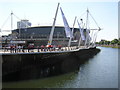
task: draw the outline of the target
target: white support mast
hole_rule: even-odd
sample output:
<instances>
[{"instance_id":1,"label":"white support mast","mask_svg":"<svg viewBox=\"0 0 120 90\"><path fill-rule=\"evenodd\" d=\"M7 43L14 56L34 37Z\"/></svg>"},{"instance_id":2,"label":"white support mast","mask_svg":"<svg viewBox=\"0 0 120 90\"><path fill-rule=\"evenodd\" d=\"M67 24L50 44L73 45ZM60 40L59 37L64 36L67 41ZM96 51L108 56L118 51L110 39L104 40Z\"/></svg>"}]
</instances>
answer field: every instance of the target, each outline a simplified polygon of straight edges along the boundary
<instances>
[{"instance_id":1,"label":"white support mast","mask_svg":"<svg viewBox=\"0 0 120 90\"><path fill-rule=\"evenodd\" d=\"M78 44L78 47L80 47L81 42L82 38L82 34L81 34L83 31L84 27L83 23L83 19L81 19L82 24L82 28L79 27L80 30L81 28L80 32L80 36ZM78 21L78 23L79 23L79 22ZM85 40L85 37L84 38Z\"/></svg>"},{"instance_id":2,"label":"white support mast","mask_svg":"<svg viewBox=\"0 0 120 90\"><path fill-rule=\"evenodd\" d=\"M13 12L11 10L11 32L12 34L13 24Z\"/></svg>"},{"instance_id":3,"label":"white support mast","mask_svg":"<svg viewBox=\"0 0 120 90\"><path fill-rule=\"evenodd\" d=\"M78 47L80 47L81 41L81 37L80 35L79 44L78 42Z\"/></svg>"},{"instance_id":4,"label":"white support mast","mask_svg":"<svg viewBox=\"0 0 120 90\"><path fill-rule=\"evenodd\" d=\"M51 45L52 43L53 36L55 25L56 20L59 7L59 3L60 4L59 2L57 8L55 15L54 21L52 27L49 38L48 45Z\"/></svg>"},{"instance_id":5,"label":"white support mast","mask_svg":"<svg viewBox=\"0 0 120 90\"><path fill-rule=\"evenodd\" d=\"M93 45L94 48L95 46L96 41L97 37L97 33L100 31L98 30L95 34L94 40L92 45Z\"/></svg>"},{"instance_id":6,"label":"white support mast","mask_svg":"<svg viewBox=\"0 0 120 90\"><path fill-rule=\"evenodd\" d=\"M89 10L87 8L87 13L86 26L86 36L85 45L83 46L86 46L88 39L88 30L87 32L88 24L88 16Z\"/></svg>"},{"instance_id":7,"label":"white support mast","mask_svg":"<svg viewBox=\"0 0 120 90\"><path fill-rule=\"evenodd\" d=\"M77 17L75 17L72 30L72 34L73 36L74 28L74 27L76 20ZM68 43L68 47L70 47L72 38L71 36Z\"/></svg>"}]
</instances>

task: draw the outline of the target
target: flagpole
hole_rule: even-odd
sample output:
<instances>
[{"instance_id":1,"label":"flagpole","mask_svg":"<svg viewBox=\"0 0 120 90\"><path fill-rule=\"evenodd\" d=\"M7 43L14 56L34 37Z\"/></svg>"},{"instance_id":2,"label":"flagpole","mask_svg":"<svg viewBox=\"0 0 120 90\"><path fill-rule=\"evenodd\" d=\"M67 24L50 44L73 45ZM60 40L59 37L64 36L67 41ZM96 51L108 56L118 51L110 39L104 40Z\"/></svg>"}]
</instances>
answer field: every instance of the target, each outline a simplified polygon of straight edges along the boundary
<instances>
[{"instance_id":1,"label":"flagpole","mask_svg":"<svg viewBox=\"0 0 120 90\"><path fill-rule=\"evenodd\" d=\"M72 30L72 34L73 36L74 28L76 20L77 17L75 17ZM71 43L71 41L73 37L70 37L68 44L68 47L70 47Z\"/></svg>"},{"instance_id":2,"label":"flagpole","mask_svg":"<svg viewBox=\"0 0 120 90\"><path fill-rule=\"evenodd\" d=\"M51 45L52 43L53 36L55 25L56 20L59 7L60 3L58 3L57 9L55 15L54 21L52 27L49 38L48 45Z\"/></svg>"}]
</instances>

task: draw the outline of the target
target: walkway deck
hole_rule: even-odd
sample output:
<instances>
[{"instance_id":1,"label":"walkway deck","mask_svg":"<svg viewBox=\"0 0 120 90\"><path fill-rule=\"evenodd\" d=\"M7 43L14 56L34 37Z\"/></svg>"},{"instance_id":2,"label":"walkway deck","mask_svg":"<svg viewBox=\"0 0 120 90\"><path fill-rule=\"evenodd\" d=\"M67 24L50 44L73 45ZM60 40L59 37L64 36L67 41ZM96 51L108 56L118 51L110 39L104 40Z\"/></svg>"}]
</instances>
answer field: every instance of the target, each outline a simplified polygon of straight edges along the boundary
<instances>
[{"instance_id":1,"label":"walkway deck","mask_svg":"<svg viewBox=\"0 0 120 90\"><path fill-rule=\"evenodd\" d=\"M13 54L33 54L37 53L35 54L42 53L57 53L70 52L77 51L81 49L89 49L84 46L79 47L79 48L75 46L73 47L63 47L60 49L57 48L53 49L23 49L25 50L21 49L20 51L16 50L15 52L15 50L11 51L9 48L9 50L3 49L0 50L0 54L4 55L8 54L6 55Z\"/></svg>"}]
</instances>

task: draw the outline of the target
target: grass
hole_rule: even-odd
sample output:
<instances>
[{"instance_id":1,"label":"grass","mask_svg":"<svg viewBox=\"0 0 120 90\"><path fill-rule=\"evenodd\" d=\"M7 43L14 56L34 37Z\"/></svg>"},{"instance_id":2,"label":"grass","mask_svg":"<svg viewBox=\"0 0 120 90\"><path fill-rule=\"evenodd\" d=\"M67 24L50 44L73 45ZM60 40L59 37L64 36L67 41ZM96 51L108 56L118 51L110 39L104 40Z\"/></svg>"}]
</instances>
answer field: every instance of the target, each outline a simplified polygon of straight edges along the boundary
<instances>
[{"instance_id":1,"label":"grass","mask_svg":"<svg viewBox=\"0 0 120 90\"><path fill-rule=\"evenodd\" d=\"M115 48L119 48L120 50L120 46L116 46L106 45L102 45L102 47L108 47Z\"/></svg>"}]
</instances>

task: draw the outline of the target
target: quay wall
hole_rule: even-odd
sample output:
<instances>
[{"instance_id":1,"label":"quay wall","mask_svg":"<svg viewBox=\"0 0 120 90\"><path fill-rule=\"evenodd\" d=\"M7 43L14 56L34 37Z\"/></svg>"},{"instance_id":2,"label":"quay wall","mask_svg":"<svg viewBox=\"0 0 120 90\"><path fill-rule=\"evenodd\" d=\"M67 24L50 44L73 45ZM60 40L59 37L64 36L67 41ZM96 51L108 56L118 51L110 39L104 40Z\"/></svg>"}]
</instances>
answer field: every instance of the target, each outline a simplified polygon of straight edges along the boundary
<instances>
[{"instance_id":1,"label":"quay wall","mask_svg":"<svg viewBox=\"0 0 120 90\"><path fill-rule=\"evenodd\" d=\"M78 70L79 70L80 65L84 63L90 58L91 58L99 52L100 52L100 49L96 48L92 48L90 49L84 49L77 51L72 52L56 53L46 53L24 54L10 54L2 55L2 78L3 82L6 81L11 81L33 79L41 78L51 76L57 75L65 73L72 72Z\"/></svg>"}]
</instances>

